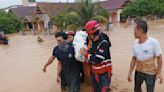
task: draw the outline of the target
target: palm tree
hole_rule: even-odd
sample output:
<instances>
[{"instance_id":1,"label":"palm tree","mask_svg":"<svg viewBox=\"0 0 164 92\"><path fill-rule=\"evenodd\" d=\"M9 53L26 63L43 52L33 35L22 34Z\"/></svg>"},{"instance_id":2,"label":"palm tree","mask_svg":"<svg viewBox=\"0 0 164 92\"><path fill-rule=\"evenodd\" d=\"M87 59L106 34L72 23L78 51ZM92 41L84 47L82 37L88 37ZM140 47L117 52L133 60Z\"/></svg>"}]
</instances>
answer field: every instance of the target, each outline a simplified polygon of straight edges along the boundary
<instances>
[{"instance_id":1,"label":"palm tree","mask_svg":"<svg viewBox=\"0 0 164 92\"><path fill-rule=\"evenodd\" d=\"M70 12L69 11L68 9L65 9L62 11L61 12L59 15L52 17L52 19L54 22L54 23L58 28L59 29L65 29L63 28L67 25L65 25L66 23L65 24L66 20L65 17L66 19L65 15Z\"/></svg>"},{"instance_id":2,"label":"palm tree","mask_svg":"<svg viewBox=\"0 0 164 92\"><path fill-rule=\"evenodd\" d=\"M60 19L63 20L65 23L66 28L69 30L74 30L74 31L78 29L79 28L83 27L87 21L94 19L98 20L99 22L103 24L103 23L107 23L108 21L109 14L108 13L99 3L97 0L97 2L93 2L93 0L76 0L77 7L75 7L77 8L65 14L65 16L62 16L64 17Z\"/></svg>"}]
</instances>

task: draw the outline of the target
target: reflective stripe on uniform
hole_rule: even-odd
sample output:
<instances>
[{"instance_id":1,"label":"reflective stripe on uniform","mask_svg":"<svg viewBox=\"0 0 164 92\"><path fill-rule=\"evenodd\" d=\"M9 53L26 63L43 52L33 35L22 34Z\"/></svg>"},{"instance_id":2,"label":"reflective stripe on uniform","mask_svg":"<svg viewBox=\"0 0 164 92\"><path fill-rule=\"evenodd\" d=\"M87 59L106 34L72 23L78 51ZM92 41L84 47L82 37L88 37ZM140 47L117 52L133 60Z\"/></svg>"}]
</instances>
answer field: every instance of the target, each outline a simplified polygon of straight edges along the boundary
<instances>
[{"instance_id":1,"label":"reflective stripe on uniform","mask_svg":"<svg viewBox=\"0 0 164 92\"><path fill-rule=\"evenodd\" d=\"M97 47L97 51L99 49L102 43L107 42L109 41L103 40L102 40Z\"/></svg>"},{"instance_id":2,"label":"reflective stripe on uniform","mask_svg":"<svg viewBox=\"0 0 164 92\"><path fill-rule=\"evenodd\" d=\"M96 66L92 66L93 69L100 69L111 66L113 65L110 63L109 64L105 64L101 66L97 67Z\"/></svg>"},{"instance_id":3,"label":"reflective stripe on uniform","mask_svg":"<svg viewBox=\"0 0 164 92\"><path fill-rule=\"evenodd\" d=\"M99 58L104 60L106 58L103 56L98 54L94 55Z\"/></svg>"},{"instance_id":4,"label":"reflective stripe on uniform","mask_svg":"<svg viewBox=\"0 0 164 92\"><path fill-rule=\"evenodd\" d=\"M111 64L111 59L107 59L103 61L100 63L105 63L110 62Z\"/></svg>"},{"instance_id":5,"label":"reflective stripe on uniform","mask_svg":"<svg viewBox=\"0 0 164 92\"><path fill-rule=\"evenodd\" d=\"M88 59L90 62L90 58L92 54L88 54Z\"/></svg>"}]
</instances>

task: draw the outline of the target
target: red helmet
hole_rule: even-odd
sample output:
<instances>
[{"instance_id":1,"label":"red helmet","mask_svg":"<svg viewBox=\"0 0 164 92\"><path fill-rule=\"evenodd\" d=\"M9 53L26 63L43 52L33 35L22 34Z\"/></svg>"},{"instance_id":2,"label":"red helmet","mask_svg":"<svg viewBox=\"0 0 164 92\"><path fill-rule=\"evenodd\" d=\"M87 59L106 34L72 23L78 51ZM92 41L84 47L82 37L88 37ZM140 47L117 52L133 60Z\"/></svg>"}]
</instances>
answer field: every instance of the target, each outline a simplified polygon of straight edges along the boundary
<instances>
[{"instance_id":1,"label":"red helmet","mask_svg":"<svg viewBox=\"0 0 164 92\"><path fill-rule=\"evenodd\" d=\"M68 30L67 35L73 35L74 37L75 33L74 31L69 31Z\"/></svg>"},{"instance_id":2,"label":"red helmet","mask_svg":"<svg viewBox=\"0 0 164 92\"><path fill-rule=\"evenodd\" d=\"M87 22L84 28L84 30L87 32L85 33L92 34L99 30L100 28L100 26L98 22L94 20L90 20L92 21Z\"/></svg>"}]
</instances>

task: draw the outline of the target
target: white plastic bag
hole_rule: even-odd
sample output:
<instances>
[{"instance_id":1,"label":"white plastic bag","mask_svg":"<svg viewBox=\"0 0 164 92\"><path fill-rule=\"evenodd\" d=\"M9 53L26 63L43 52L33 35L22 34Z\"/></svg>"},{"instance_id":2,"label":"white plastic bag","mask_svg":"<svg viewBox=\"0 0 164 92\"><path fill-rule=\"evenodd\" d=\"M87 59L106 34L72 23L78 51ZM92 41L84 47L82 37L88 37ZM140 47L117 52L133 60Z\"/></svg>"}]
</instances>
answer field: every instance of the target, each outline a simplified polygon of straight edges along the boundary
<instances>
[{"instance_id":1,"label":"white plastic bag","mask_svg":"<svg viewBox=\"0 0 164 92\"><path fill-rule=\"evenodd\" d=\"M76 60L80 61L81 62L85 62L85 57L84 56L80 54L80 48L86 48L87 50L87 46L85 45L87 36L87 33L84 31L77 31L75 36L74 37L73 43L75 51L75 56Z\"/></svg>"}]
</instances>

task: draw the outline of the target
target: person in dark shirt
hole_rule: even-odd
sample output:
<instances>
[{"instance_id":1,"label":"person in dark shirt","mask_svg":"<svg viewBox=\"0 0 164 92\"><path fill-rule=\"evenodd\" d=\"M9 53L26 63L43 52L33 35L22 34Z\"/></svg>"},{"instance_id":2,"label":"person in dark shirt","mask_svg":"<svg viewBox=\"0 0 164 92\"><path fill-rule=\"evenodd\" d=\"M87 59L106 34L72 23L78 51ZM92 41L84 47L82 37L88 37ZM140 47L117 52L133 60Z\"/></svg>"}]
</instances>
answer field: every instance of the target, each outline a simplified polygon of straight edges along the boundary
<instances>
[{"instance_id":1,"label":"person in dark shirt","mask_svg":"<svg viewBox=\"0 0 164 92\"><path fill-rule=\"evenodd\" d=\"M65 80L69 89L69 92L79 92L80 88L80 70L79 65L74 56L74 54L75 54L73 45L71 43L67 43L67 34L63 32L58 32L55 36L57 40L58 45L54 48L53 53L49 60L48 61L44 66L43 71L46 72L46 70L47 66L51 64L56 57L58 59L57 66L57 82L59 83L61 80L62 82L61 77L61 71L64 74L65 78Z\"/></svg>"},{"instance_id":2,"label":"person in dark shirt","mask_svg":"<svg viewBox=\"0 0 164 92\"><path fill-rule=\"evenodd\" d=\"M84 71L83 67L83 63L79 61L80 71L80 82L83 83L84 83L85 79ZM67 34L68 39L67 40L69 43L73 43L74 37L76 34L76 32L72 31L68 31Z\"/></svg>"}]
</instances>

